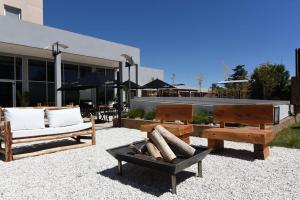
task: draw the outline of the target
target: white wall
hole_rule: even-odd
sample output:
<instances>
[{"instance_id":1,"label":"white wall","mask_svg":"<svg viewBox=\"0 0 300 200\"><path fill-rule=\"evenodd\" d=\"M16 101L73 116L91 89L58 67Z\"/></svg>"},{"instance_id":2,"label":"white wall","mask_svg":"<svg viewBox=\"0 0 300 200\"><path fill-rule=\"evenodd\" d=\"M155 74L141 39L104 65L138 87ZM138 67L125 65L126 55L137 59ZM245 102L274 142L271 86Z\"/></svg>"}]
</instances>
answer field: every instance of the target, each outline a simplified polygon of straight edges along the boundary
<instances>
[{"instance_id":1,"label":"white wall","mask_svg":"<svg viewBox=\"0 0 300 200\"><path fill-rule=\"evenodd\" d=\"M146 67L140 67L139 70L139 85L141 85L141 86L146 84L154 79L157 79L164 80L164 71L162 69Z\"/></svg>"}]
</instances>

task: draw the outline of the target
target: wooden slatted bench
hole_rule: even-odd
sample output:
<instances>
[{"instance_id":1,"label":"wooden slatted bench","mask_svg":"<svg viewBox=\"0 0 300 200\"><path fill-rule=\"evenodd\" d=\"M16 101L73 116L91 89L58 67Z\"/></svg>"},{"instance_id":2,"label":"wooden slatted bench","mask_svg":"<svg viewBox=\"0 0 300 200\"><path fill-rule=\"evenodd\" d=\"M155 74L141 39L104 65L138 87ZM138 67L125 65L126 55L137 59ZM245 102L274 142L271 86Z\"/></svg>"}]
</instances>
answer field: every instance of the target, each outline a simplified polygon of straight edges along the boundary
<instances>
[{"instance_id":1,"label":"wooden slatted bench","mask_svg":"<svg viewBox=\"0 0 300 200\"><path fill-rule=\"evenodd\" d=\"M140 130L148 133L152 131L153 130L155 126L159 124L163 126L169 131L184 141L189 144L189 137L193 132L193 125L188 123L193 120L193 107L192 105L172 104L173 105L167 104L161 104L156 107L156 115L155 119L160 121L160 123L156 123L145 125L141 125ZM168 121L176 121L174 120L179 120L183 122L184 124L165 123Z\"/></svg>"},{"instance_id":2,"label":"wooden slatted bench","mask_svg":"<svg viewBox=\"0 0 300 200\"><path fill-rule=\"evenodd\" d=\"M268 144L273 138L272 130L266 129L266 124L273 124L273 109L274 111L273 105L214 105L213 110L214 122L220 124L220 128L213 128L204 130L200 137L207 138L208 140L208 147L216 150L220 150L224 148L224 140L250 143L254 144L254 154L257 159L266 159L269 155L270 152ZM259 128L251 128L245 127L241 128L225 127L229 123L236 123L246 125L259 125Z\"/></svg>"},{"instance_id":3,"label":"wooden slatted bench","mask_svg":"<svg viewBox=\"0 0 300 200\"><path fill-rule=\"evenodd\" d=\"M0 108L0 154L3 154L5 158L5 161L10 161L24 158L29 157L41 155L66 150L85 147L97 144L96 143L95 126L94 118L92 115L89 122L85 122L81 124L91 124L91 126L87 126L79 130L73 131L63 131L62 133L50 134L33 134L28 136L20 137L14 137L14 133L11 129L11 125L10 121L5 121L3 114L4 109ZM47 141L51 141L64 139L66 138L70 138L74 139L77 143L72 145L56 147L48 149L41 150L28 153L15 154L13 151L13 145L18 144L26 144L34 142ZM71 108L72 107L42 107L48 110L59 110ZM91 142L82 143L80 139L87 139L91 141ZM48 129L46 128L42 129L37 129L41 131ZM37 131L35 130L27 130L30 131ZM34 107L37 108L42 108L40 107ZM26 109L25 107L21 109Z\"/></svg>"}]
</instances>

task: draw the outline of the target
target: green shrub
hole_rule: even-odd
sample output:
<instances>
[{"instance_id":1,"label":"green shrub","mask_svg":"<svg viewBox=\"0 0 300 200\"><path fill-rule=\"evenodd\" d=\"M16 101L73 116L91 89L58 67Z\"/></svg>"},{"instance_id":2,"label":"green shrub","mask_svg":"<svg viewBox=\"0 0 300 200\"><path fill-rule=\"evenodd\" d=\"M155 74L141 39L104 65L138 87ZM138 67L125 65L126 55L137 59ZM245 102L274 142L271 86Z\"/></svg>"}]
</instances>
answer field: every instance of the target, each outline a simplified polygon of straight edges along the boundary
<instances>
[{"instance_id":1,"label":"green shrub","mask_svg":"<svg viewBox=\"0 0 300 200\"><path fill-rule=\"evenodd\" d=\"M208 124L213 122L213 118L212 113L204 111L200 111L202 112L198 112L194 113L193 120L193 124L200 124L205 123L203 124Z\"/></svg>"},{"instance_id":2,"label":"green shrub","mask_svg":"<svg viewBox=\"0 0 300 200\"><path fill-rule=\"evenodd\" d=\"M150 111L152 112L147 112L144 117L146 120L151 120L155 119L156 114L155 111Z\"/></svg>"},{"instance_id":3,"label":"green shrub","mask_svg":"<svg viewBox=\"0 0 300 200\"><path fill-rule=\"evenodd\" d=\"M131 118L138 118L136 117L143 118L144 116L144 110L142 109L130 109L128 113L128 117Z\"/></svg>"}]
</instances>

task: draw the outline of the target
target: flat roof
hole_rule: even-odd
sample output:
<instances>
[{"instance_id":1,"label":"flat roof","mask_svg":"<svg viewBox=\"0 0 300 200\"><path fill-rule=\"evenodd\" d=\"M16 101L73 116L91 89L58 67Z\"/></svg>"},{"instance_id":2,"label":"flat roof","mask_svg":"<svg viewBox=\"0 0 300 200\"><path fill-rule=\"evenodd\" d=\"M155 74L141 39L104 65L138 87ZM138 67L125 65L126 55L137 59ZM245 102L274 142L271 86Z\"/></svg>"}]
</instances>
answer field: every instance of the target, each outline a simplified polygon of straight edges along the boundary
<instances>
[{"instance_id":1,"label":"flat roof","mask_svg":"<svg viewBox=\"0 0 300 200\"><path fill-rule=\"evenodd\" d=\"M20 20L11 19L4 16L0 16L0 52L7 53L11 53L31 56L52 57L51 50L45 48L58 41L58 42L68 45L68 49L63 50L63 60L69 60L73 61L74 59L85 63L91 59L93 64L102 64L102 62L97 63L97 59L102 59L100 61L106 60L107 61L113 61L109 64L116 64L116 61L123 61L123 58L119 55L124 54L131 55L137 64L140 64L140 49L138 48L104 40L97 38L59 29L24 21Z\"/></svg>"}]
</instances>

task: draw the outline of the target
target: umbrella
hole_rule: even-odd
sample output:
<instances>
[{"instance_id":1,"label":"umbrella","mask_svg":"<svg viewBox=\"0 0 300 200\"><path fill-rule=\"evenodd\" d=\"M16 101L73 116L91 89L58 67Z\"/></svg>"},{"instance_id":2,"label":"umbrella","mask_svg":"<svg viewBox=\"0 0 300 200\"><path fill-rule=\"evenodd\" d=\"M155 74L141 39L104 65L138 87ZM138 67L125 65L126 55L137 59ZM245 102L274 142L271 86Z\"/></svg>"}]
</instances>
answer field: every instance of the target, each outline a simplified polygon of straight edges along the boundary
<instances>
[{"instance_id":1,"label":"umbrella","mask_svg":"<svg viewBox=\"0 0 300 200\"><path fill-rule=\"evenodd\" d=\"M104 76L103 72L91 72L87 74L83 77L78 80L78 81L70 83L63 85L61 88L57 89L61 91L66 90L81 90L95 88L99 87L104 85L103 81L105 78L105 74Z\"/></svg>"},{"instance_id":2,"label":"umbrella","mask_svg":"<svg viewBox=\"0 0 300 200\"><path fill-rule=\"evenodd\" d=\"M156 79L148 83L141 87L144 89L162 89L167 88L165 89L175 88L175 87L159 79Z\"/></svg>"},{"instance_id":3,"label":"umbrella","mask_svg":"<svg viewBox=\"0 0 300 200\"><path fill-rule=\"evenodd\" d=\"M133 89L142 89L140 88L142 87L137 84L131 81L130 82L130 88ZM128 80L124 82L123 81L122 86L127 86L125 87L129 88L129 81Z\"/></svg>"}]
</instances>

